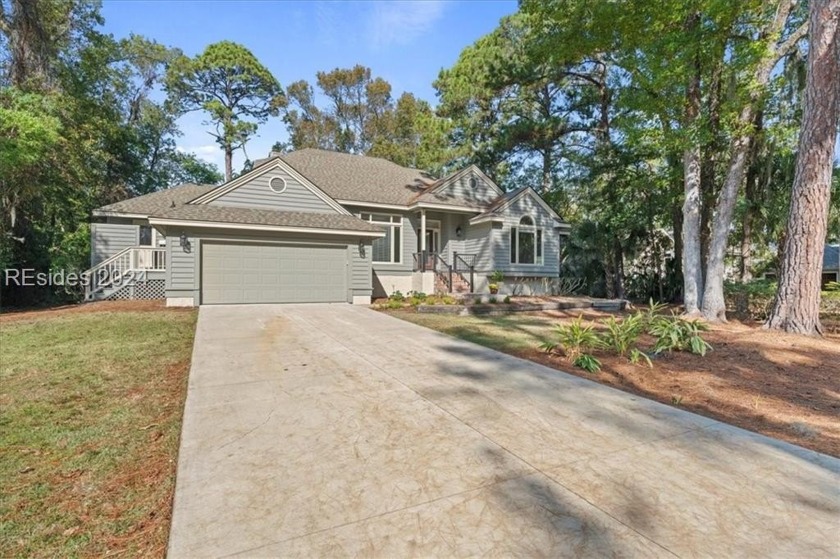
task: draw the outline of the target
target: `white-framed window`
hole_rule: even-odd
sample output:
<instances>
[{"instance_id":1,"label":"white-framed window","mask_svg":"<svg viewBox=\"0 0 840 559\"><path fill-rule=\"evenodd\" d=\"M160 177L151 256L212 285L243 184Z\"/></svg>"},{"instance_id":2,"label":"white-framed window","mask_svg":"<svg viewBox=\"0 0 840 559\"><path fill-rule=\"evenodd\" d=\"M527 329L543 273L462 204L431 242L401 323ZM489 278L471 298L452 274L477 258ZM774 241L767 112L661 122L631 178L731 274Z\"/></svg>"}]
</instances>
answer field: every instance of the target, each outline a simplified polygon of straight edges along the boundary
<instances>
[{"instance_id":1,"label":"white-framed window","mask_svg":"<svg viewBox=\"0 0 840 559\"><path fill-rule=\"evenodd\" d=\"M398 264L402 262L402 216L398 215L371 213L362 213L358 216L363 220L385 228L386 234L384 238L376 238L372 244L372 261L376 263L389 263Z\"/></svg>"},{"instance_id":2,"label":"white-framed window","mask_svg":"<svg viewBox=\"0 0 840 559\"><path fill-rule=\"evenodd\" d=\"M536 227L533 219L529 216L523 216L520 221L518 226L510 228L510 262L513 264L518 264L543 265L543 249L544 237L542 229Z\"/></svg>"}]
</instances>

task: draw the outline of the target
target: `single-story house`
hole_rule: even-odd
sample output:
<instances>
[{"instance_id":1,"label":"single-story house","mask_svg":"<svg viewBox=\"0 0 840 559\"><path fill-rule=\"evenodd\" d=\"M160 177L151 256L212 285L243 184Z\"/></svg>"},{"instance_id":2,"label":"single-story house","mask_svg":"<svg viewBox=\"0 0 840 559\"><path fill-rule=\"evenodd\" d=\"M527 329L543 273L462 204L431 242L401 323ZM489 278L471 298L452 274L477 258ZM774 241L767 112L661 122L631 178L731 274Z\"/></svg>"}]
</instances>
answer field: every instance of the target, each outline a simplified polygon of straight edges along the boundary
<instances>
[{"instance_id":1,"label":"single-story house","mask_svg":"<svg viewBox=\"0 0 840 559\"><path fill-rule=\"evenodd\" d=\"M490 275L496 270L530 290L559 275L561 237L568 234L569 226L530 186L506 193L474 165L438 179L416 169L402 167L384 159L305 148L291 153L277 153L257 162L252 170L219 186L188 184L100 207L93 212L89 299L166 298L168 305L316 302L370 303L371 298L399 292L486 291Z\"/></svg>"}]
</instances>

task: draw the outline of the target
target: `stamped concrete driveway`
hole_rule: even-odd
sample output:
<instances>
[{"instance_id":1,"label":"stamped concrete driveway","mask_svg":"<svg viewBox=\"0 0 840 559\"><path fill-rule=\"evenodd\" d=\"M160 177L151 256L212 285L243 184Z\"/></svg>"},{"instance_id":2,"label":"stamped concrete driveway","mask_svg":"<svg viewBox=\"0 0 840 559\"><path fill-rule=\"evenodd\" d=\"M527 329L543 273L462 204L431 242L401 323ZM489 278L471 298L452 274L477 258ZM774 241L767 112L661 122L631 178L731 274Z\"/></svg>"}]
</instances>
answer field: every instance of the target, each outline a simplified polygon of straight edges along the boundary
<instances>
[{"instance_id":1,"label":"stamped concrete driveway","mask_svg":"<svg viewBox=\"0 0 840 559\"><path fill-rule=\"evenodd\" d=\"M840 555L840 461L489 350L353 305L292 305L203 307L200 312L182 436L169 557L460 557L483 556L560 557L827 557Z\"/></svg>"}]
</instances>

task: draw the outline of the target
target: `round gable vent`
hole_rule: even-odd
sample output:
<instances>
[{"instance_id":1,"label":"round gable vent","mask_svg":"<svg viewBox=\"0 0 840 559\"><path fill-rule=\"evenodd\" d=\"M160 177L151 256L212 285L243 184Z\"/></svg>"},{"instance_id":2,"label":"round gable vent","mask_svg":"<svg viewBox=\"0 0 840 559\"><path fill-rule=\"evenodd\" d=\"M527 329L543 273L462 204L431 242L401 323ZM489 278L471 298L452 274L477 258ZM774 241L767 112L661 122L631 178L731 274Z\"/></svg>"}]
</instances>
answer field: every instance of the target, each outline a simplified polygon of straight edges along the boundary
<instances>
[{"instance_id":1,"label":"round gable vent","mask_svg":"<svg viewBox=\"0 0 840 559\"><path fill-rule=\"evenodd\" d=\"M269 188L274 192L279 194L284 192L287 186L285 180L281 177L272 177L269 181Z\"/></svg>"},{"instance_id":2,"label":"round gable vent","mask_svg":"<svg viewBox=\"0 0 840 559\"><path fill-rule=\"evenodd\" d=\"M478 182L476 178L477 177L471 177L469 180L469 184L470 188L475 189L477 186Z\"/></svg>"}]
</instances>

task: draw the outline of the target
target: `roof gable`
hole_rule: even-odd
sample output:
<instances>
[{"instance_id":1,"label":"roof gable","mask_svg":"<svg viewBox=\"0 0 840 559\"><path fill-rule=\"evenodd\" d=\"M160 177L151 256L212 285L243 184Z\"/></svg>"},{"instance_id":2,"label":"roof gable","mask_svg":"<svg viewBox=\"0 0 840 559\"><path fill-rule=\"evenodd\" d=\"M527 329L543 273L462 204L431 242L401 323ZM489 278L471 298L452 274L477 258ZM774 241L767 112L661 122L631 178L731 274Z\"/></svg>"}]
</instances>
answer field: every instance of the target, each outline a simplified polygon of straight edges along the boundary
<instances>
[{"instance_id":1,"label":"roof gable","mask_svg":"<svg viewBox=\"0 0 840 559\"><path fill-rule=\"evenodd\" d=\"M192 200L189 204L202 205L214 203L214 205L227 205L245 207L264 207L268 209L301 209L288 207L279 194L277 198L270 196L269 182L275 175L285 179L287 189L291 184L300 202L301 198L306 197L305 190L319 200L323 211L331 209L340 214L349 215L348 211L320 188L298 172L286 162L278 157L257 167L211 192ZM257 191L262 191L267 196L256 196ZM237 195L233 193L240 189L245 189ZM315 203L313 207L317 208L319 204Z\"/></svg>"},{"instance_id":2,"label":"roof gable","mask_svg":"<svg viewBox=\"0 0 840 559\"><path fill-rule=\"evenodd\" d=\"M492 220L500 217L521 201L525 197L531 199L538 205L553 219L559 222L563 222L562 218L556 213L532 187L527 186L508 193L498 198L494 204L484 213L472 219L471 222L476 223L484 221Z\"/></svg>"},{"instance_id":3,"label":"roof gable","mask_svg":"<svg viewBox=\"0 0 840 559\"><path fill-rule=\"evenodd\" d=\"M415 198L414 203L422 206L427 203L436 204L453 205L484 209L490 206L498 197L504 193L490 178L473 164L438 181L436 185L421 193Z\"/></svg>"}]
</instances>

